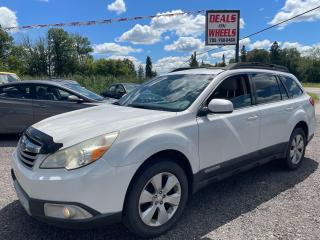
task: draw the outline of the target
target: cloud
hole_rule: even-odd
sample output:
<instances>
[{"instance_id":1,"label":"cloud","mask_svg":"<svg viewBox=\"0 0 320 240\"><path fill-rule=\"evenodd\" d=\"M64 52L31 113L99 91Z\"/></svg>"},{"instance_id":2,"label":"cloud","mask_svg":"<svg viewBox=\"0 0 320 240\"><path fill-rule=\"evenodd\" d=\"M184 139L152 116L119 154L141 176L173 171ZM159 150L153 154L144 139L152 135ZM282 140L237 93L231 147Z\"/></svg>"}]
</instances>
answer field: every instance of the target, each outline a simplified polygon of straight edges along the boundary
<instances>
[{"instance_id":1,"label":"cloud","mask_svg":"<svg viewBox=\"0 0 320 240\"><path fill-rule=\"evenodd\" d=\"M202 14L198 14L194 15L190 14L182 14L184 12L181 10L172 10L172 11L160 13L157 13L158 17L153 18L148 25L144 25L142 26L138 24L128 31L122 34L122 36L117 40L122 41L127 41L131 42L135 44L153 44L160 41L162 34L167 33L172 33L180 37L197 37L203 35L205 31L205 16ZM243 28L245 24L244 20L241 17L240 24L241 28ZM169 14L181 14L173 16L160 16L163 15L167 15Z\"/></svg>"},{"instance_id":2,"label":"cloud","mask_svg":"<svg viewBox=\"0 0 320 240\"><path fill-rule=\"evenodd\" d=\"M6 7L0 7L0 25L4 28L10 27L14 27L18 26L18 24L17 17L15 12Z\"/></svg>"},{"instance_id":3,"label":"cloud","mask_svg":"<svg viewBox=\"0 0 320 240\"><path fill-rule=\"evenodd\" d=\"M126 12L126 6L124 0L114 0L116 1L112 3L107 6L108 10L110 11L114 11L118 14L120 14Z\"/></svg>"},{"instance_id":4,"label":"cloud","mask_svg":"<svg viewBox=\"0 0 320 240\"><path fill-rule=\"evenodd\" d=\"M274 42L267 39L264 40L259 40L251 44L250 44L249 48L252 49L269 49L273 43Z\"/></svg>"},{"instance_id":5,"label":"cloud","mask_svg":"<svg viewBox=\"0 0 320 240\"><path fill-rule=\"evenodd\" d=\"M37 0L38 2L42 2L47 3L50 1L48 0Z\"/></svg>"},{"instance_id":6,"label":"cloud","mask_svg":"<svg viewBox=\"0 0 320 240\"><path fill-rule=\"evenodd\" d=\"M156 42L160 41L161 33L160 31L156 30L151 27L147 25L144 25L136 24L132 29L122 34L117 40L121 42L126 41L128 41L134 44L143 44L147 45L156 43Z\"/></svg>"},{"instance_id":7,"label":"cloud","mask_svg":"<svg viewBox=\"0 0 320 240\"><path fill-rule=\"evenodd\" d=\"M243 18L240 18L240 29L243 29L245 26L245 22Z\"/></svg>"},{"instance_id":8,"label":"cloud","mask_svg":"<svg viewBox=\"0 0 320 240\"><path fill-rule=\"evenodd\" d=\"M114 43L103 43L101 44L97 44L93 46L94 52L96 54L101 54L120 55L126 55L131 53L140 52L143 50L141 49L137 49L127 46L122 46L118 44Z\"/></svg>"},{"instance_id":9,"label":"cloud","mask_svg":"<svg viewBox=\"0 0 320 240\"><path fill-rule=\"evenodd\" d=\"M171 71L174 69L186 66L188 65L188 62L187 62L190 57L191 56L168 56L170 57L165 57L160 59L153 64L154 69L156 70L158 74L163 74Z\"/></svg>"},{"instance_id":10,"label":"cloud","mask_svg":"<svg viewBox=\"0 0 320 240\"><path fill-rule=\"evenodd\" d=\"M163 46L166 51L189 52L191 52L193 51L202 49L204 46L204 44L202 40L196 38L190 37L180 37L179 39L175 41L171 44Z\"/></svg>"},{"instance_id":11,"label":"cloud","mask_svg":"<svg viewBox=\"0 0 320 240\"><path fill-rule=\"evenodd\" d=\"M284 7L279 11L269 23L270 24L276 24L285 20L286 20L311 9L314 7L319 5L319 0L286 0ZM307 22L320 20L320 9L313 11L290 21L279 26L279 29L282 29L289 24L296 22L300 22L309 21Z\"/></svg>"}]
</instances>

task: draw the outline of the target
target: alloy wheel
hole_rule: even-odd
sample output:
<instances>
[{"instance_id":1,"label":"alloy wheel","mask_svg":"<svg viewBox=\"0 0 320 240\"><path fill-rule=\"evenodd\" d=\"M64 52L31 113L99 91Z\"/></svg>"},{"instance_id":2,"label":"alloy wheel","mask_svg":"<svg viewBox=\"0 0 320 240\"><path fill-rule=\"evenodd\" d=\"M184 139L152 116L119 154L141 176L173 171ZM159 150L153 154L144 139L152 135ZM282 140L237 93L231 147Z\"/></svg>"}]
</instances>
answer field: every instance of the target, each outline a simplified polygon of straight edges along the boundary
<instances>
[{"instance_id":1,"label":"alloy wheel","mask_svg":"<svg viewBox=\"0 0 320 240\"><path fill-rule=\"evenodd\" d=\"M298 164L302 159L302 157L305 145L304 142L303 137L299 134L293 138L290 149L290 159L293 164Z\"/></svg>"},{"instance_id":2,"label":"alloy wheel","mask_svg":"<svg viewBox=\"0 0 320 240\"><path fill-rule=\"evenodd\" d=\"M172 174L167 172L163 172L156 175L151 178L147 183L143 189L140 195L139 202L139 214L141 219L146 225L154 227L161 226L167 222L173 217L179 206L181 198L181 186L179 181L176 176Z\"/></svg>"}]
</instances>

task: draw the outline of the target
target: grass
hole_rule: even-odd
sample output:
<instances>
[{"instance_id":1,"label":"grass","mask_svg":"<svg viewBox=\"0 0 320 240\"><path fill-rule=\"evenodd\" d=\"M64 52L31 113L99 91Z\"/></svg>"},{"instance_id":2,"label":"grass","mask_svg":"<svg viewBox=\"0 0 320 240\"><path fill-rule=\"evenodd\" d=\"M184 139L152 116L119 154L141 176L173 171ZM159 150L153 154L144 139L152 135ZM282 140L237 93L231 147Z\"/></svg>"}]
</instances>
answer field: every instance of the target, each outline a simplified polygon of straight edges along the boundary
<instances>
[{"instance_id":1,"label":"grass","mask_svg":"<svg viewBox=\"0 0 320 240\"><path fill-rule=\"evenodd\" d=\"M320 83L316 83L306 82L301 84L304 86L302 87L313 87L320 88Z\"/></svg>"},{"instance_id":2,"label":"grass","mask_svg":"<svg viewBox=\"0 0 320 240\"><path fill-rule=\"evenodd\" d=\"M319 102L319 96L317 94L308 92L308 93L313 99L316 103Z\"/></svg>"}]
</instances>

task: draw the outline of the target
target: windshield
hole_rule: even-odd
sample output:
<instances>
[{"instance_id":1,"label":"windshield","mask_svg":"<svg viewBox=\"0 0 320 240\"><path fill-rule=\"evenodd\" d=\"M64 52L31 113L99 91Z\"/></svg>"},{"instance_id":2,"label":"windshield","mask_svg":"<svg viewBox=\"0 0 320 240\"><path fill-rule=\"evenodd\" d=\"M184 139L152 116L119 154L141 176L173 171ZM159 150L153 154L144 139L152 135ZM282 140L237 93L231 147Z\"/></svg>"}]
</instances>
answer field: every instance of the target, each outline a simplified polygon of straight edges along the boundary
<instances>
[{"instance_id":1,"label":"windshield","mask_svg":"<svg viewBox=\"0 0 320 240\"><path fill-rule=\"evenodd\" d=\"M69 89L74 91L88 98L98 101L102 101L103 99L103 97L97 94L92 92L78 84L65 84L64 86Z\"/></svg>"},{"instance_id":2,"label":"windshield","mask_svg":"<svg viewBox=\"0 0 320 240\"><path fill-rule=\"evenodd\" d=\"M130 93L126 95L118 101L118 105L157 110L174 111L176 112L185 110L191 105L210 82L214 77L211 75L194 75L179 74L175 75L171 75L161 76L147 82L142 85Z\"/></svg>"},{"instance_id":3,"label":"windshield","mask_svg":"<svg viewBox=\"0 0 320 240\"><path fill-rule=\"evenodd\" d=\"M130 92L139 86L138 84L123 84L123 85L125 88L128 94Z\"/></svg>"},{"instance_id":4,"label":"windshield","mask_svg":"<svg viewBox=\"0 0 320 240\"><path fill-rule=\"evenodd\" d=\"M20 81L19 77L15 74L0 74L0 84L6 83L17 82L15 81Z\"/></svg>"}]
</instances>

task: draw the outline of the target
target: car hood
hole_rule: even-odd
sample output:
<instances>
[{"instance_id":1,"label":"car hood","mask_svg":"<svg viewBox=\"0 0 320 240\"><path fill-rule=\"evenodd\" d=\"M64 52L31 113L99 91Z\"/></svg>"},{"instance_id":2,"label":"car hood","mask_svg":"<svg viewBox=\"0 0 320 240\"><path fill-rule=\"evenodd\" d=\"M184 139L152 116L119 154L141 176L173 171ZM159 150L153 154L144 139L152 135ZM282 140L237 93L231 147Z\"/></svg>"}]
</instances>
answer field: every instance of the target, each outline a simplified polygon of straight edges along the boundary
<instances>
[{"instance_id":1,"label":"car hood","mask_svg":"<svg viewBox=\"0 0 320 240\"><path fill-rule=\"evenodd\" d=\"M130 128L141 125L145 125L152 122L176 116L176 113L170 112L151 110L128 107L120 106L109 104L98 106L66 113L46 119L33 125L33 127L53 137L53 140L57 143L62 143L64 148L97 136L117 131L121 131Z\"/></svg>"}]
</instances>

